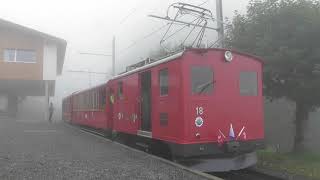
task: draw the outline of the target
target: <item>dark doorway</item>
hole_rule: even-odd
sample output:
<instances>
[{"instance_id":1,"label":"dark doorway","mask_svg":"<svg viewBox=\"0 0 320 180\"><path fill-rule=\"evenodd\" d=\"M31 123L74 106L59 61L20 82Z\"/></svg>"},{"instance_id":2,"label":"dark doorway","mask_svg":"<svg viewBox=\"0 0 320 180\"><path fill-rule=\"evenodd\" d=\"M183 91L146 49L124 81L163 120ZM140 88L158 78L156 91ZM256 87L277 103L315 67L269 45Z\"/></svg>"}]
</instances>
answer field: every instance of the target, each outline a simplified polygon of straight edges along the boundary
<instances>
[{"instance_id":1,"label":"dark doorway","mask_svg":"<svg viewBox=\"0 0 320 180\"><path fill-rule=\"evenodd\" d=\"M151 131L151 73L152 72L149 71L141 73L140 77L141 97L141 116L142 120L141 125L141 130L146 131Z\"/></svg>"}]
</instances>

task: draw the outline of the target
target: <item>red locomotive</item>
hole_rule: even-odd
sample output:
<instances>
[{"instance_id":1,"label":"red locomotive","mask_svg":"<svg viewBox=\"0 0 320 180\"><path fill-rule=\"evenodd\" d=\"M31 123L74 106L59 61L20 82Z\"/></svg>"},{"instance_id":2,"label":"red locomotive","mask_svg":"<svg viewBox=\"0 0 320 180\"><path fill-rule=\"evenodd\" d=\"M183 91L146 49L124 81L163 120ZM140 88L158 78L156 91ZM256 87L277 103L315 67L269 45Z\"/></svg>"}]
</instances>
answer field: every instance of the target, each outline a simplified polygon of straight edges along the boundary
<instances>
[{"instance_id":1,"label":"red locomotive","mask_svg":"<svg viewBox=\"0 0 320 180\"><path fill-rule=\"evenodd\" d=\"M223 171L243 169L255 164L257 160L255 150L263 146L264 132L264 123L262 86L262 62L259 58L239 52L213 48L211 49L189 49L156 61L150 59L128 67L126 72L114 77L105 84L83 91L75 93L63 100L64 119L74 124L87 126L115 134L129 142L137 144L152 151L161 151L166 152L177 161L198 170L205 171Z\"/></svg>"}]
</instances>

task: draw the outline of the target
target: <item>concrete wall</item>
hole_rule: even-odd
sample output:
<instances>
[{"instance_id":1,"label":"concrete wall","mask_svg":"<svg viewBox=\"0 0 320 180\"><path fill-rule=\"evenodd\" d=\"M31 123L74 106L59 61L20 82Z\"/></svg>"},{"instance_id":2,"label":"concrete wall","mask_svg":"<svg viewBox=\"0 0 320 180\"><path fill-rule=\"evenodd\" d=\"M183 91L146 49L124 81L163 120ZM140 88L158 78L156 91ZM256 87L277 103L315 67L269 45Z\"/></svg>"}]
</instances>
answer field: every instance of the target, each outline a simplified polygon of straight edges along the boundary
<instances>
[{"instance_id":1,"label":"concrete wall","mask_svg":"<svg viewBox=\"0 0 320 180\"><path fill-rule=\"evenodd\" d=\"M271 146L278 151L285 152L291 151L293 144L295 128L294 124L295 108L295 104L284 99L276 100L271 102L265 99L265 133L266 141L267 145Z\"/></svg>"},{"instance_id":2,"label":"concrete wall","mask_svg":"<svg viewBox=\"0 0 320 180\"><path fill-rule=\"evenodd\" d=\"M295 103L289 101L284 99L280 99L272 102L265 100L265 120L266 140L267 144L281 152L287 152L292 150L294 141L295 131L295 125L294 121L295 117ZM305 143L306 150L311 151L320 152L320 110L310 113L309 117L305 131Z\"/></svg>"},{"instance_id":3,"label":"concrete wall","mask_svg":"<svg viewBox=\"0 0 320 180\"><path fill-rule=\"evenodd\" d=\"M309 118L308 125L306 129L305 142L305 146L309 149L313 151L318 152L320 151L320 114L320 110L316 110L318 111L312 112L309 114Z\"/></svg>"},{"instance_id":4,"label":"concrete wall","mask_svg":"<svg viewBox=\"0 0 320 180\"><path fill-rule=\"evenodd\" d=\"M45 119L44 120L45 102L45 98L43 97L38 97L28 96L24 98L19 100L17 118L17 120L22 121L39 121L46 122L49 120ZM54 105L55 109L53 116L53 120L56 121L60 120L61 118L60 113L55 110L59 109L57 105Z\"/></svg>"}]
</instances>

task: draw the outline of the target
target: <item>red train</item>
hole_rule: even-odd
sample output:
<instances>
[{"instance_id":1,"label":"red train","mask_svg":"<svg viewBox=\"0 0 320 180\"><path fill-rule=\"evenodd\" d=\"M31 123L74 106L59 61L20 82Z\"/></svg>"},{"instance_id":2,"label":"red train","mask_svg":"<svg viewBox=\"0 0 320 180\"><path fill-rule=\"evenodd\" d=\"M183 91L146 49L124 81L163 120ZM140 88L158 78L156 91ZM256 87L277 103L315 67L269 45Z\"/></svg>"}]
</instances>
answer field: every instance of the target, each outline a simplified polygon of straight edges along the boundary
<instances>
[{"instance_id":1,"label":"red train","mask_svg":"<svg viewBox=\"0 0 320 180\"><path fill-rule=\"evenodd\" d=\"M193 168L203 171L223 171L243 169L255 164L257 160L255 150L263 146L264 134L264 123L262 86L262 62L259 58L239 52L213 48L211 49L189 49L156 61L149 59L128 67L126 72L114 77L106 83L94 88L72 94L63 100L63 119L73 124L88 126L122 138L126 143L134 143L152 151L159 151L166 152L177 161Z\"/></svg>"}]
</instances>

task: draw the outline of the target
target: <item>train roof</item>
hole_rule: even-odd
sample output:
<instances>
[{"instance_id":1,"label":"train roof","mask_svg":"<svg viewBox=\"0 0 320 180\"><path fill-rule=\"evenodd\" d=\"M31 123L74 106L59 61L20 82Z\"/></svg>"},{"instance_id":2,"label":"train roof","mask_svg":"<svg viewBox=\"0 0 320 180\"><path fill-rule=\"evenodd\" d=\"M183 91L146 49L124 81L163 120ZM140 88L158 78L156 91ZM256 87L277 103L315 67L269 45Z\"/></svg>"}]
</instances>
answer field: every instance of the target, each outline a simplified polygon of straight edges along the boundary
<instances>
[{"instance_id":1,"label":"train roof","mask_svg":"<svg viewBox=\"0 0 320 180\"><path fill-rule=\"evenodd\" d=\"M108 83L106 82L103 83L98 85L88 88L76 91L69 95L70 96L76 95L80 93L86 92L97 88L100 88L106 85Z\"/></svg>"},{"instance_id":2,"label":"train roof","mask_svg":"<svg viewBox=\"0 0 320 180\"><path fill-rule=\"evenodd\" d=\"M111 80L123 77L140 71L146 69L153 67L160 64L165 63L170 61L175 60L183 56L185 52L191 51L199 53L211 51L213 50L218 51L231 51L236 53L239 54L250 57L262 63L263 63L262 59L256 56L234 50L219 48L190 48L182 51L177 52L168 56L161 58L158 60L153 60L147 59L146 61L151 63L144 63L145 65L136 68L131 70L115 76L111 78ZM136 64L141 64L141 62L140 62Z\"/></svg>"}]
</instances>

